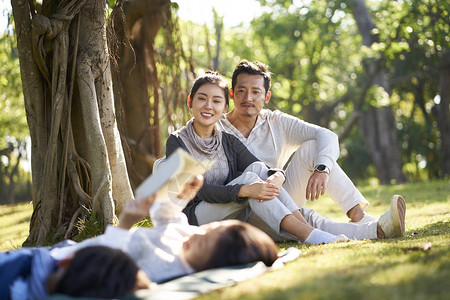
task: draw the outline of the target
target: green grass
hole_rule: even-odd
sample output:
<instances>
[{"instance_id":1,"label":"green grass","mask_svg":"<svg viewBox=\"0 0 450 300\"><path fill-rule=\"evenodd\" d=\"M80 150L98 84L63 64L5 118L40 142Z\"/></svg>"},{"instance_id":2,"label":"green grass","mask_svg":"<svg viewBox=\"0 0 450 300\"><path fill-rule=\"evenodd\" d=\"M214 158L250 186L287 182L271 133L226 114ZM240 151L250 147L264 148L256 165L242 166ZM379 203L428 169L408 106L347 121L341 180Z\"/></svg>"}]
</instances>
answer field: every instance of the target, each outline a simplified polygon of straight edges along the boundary
<instances>
[{"instance_id":1,"label":"green grass","mask_svg":"<svg viewBox=\"0 0 450 300\"><path fill-rule=\"evenodd\" d=\"M4 251L12 249L20 248L27 237L29 232L29 223L31 218L32 208L32 203L19 203L21 204L9 205L0 205L0 251Z\"/></svg>"},{"instance_id":2,"label":"green grass","mask_svg":"<svg viewBox=\"0 0 450 300\"><path fill-rule=\"evenodd\" d=\"M309 246L292 243L279 243L280 249L294 246L302 249L302 256L282 269L270 272L251 280L243 282L233 287L222 289L198 298L202 300L237 299L379 299L447 299L450 292L449 280L450 276L450 183L442 181L391 186L375 186L367 185L358 187L371 204L367 212L377 217L389 208L390 199L393 194L403 194L407 204L406 233L405 237L396 239L355 241L315 246ZM0 206L0 251L19 247L26 237L31 209L31 204L21 204L14 206ZM307 205L324 215L339 221L347 221L346 216L329 198L325 197ZM428 252L416 248L431 242L431 248Z\"/></svg>"},{"instance_id":3,"label":"green grass","mask_svg":"<svg viewBox=\"0 0 450 300\"><path fill-rule=\"evenodd\" d=\"M406 231L405 237L396 239L355 241L325 245L309 246L292 243L279 243L280 249L292 246L302 248L302 256L282 269L270 272L251 280L243 282L233 287L222 289L198 298L202 300L239 299L377 299L448 299L450 292L450 225L449 221L450 203L450 183L442 181L424 183L390 186L363 186L359 188L371 204L367 212L377 217L389 208L390 199L393 194L403 194L407 204ZM322 214L338 221L347 221L347 216L326 196L313 203L308 203L308 207L313 208ZM430 241L432 245L430 251L414 250Z\"/></svg>"}]
</instances>

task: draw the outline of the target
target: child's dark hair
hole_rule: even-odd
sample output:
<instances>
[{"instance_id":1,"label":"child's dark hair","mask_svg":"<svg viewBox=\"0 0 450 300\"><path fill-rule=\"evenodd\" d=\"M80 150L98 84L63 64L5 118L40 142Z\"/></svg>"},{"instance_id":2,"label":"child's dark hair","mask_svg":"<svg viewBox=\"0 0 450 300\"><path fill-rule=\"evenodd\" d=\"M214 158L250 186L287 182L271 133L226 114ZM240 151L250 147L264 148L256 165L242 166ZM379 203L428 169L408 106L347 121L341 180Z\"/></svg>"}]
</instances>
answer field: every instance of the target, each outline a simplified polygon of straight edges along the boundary
<instances>
[{"instance_id":1,"label":"child's dark hair","mask_svg":"<svg viewBox=\"0 0 450 300\"><path fill-rule=\"evenodd\" d=\"M232 78L232 88L234 92L237 81L238 75L244 73L252 75L259 75L263 76L264 80L265 94L269 91L271 84L271 74L267 65L263 63L258 61L250 62L246 60L242 60L236 67L233 73Z\"/></svg>"},{"instance_id":2,"label":"child's dark hair","mask_svg":"<svg viewBox=\"0 0 450 300\"><path fill-rule=\"evenodd\" d=\"M204 74L197 77L194 81L189 95L189 99L190 99L188 104L190 107L190 101L192 100L199 88L205 84L209 83L214 84L218 86L223 89L226 105L229 105L229 96L228 85L224 78L216 71L208 70Z\"/></svg>"},{"instance_id":3,"label":"child's dark hair","mask_svg":"<svg viewBox=\"0 0 450 300\"><path fill-rule=\"evenodd\" d=\"M218 240L216 247L212 252L209 261L206 266L205 269L217 268L227 266L239 265L259 261L263 261L266 266L271 266L278 257L278 248L271 238L266 234L249 224L241 222L239 224L235 224L226 228Z\"/></svg>"},{"instance_id":4,"label":"child's dark hair","mask_svg":"<svg viewBox=\"0 0 450 300\"><path fill-rule=\"evenodd\" d=\"M78 297L113 298L118 298L132 291L136 282L136 275L139 269L134 261L126 254L123 251L103 246L92 246L78 250L74 255L68 268L56 286L55 293L58 293Z\"/></svg>"}]
</instances>

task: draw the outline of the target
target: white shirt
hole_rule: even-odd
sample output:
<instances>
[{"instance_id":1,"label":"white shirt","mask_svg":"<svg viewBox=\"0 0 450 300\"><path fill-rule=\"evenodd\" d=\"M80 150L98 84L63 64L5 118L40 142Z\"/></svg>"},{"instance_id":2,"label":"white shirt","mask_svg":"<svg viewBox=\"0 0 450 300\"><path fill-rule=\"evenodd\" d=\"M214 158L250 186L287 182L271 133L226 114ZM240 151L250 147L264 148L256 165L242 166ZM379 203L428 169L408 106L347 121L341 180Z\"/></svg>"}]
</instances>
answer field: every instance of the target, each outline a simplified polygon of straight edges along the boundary
<instances>
[{"instance_id":1,"label":"white shirt","mask_svg":"<svg viewBox=\"0 0 450 300\"><path fill-rule=\"evenodd\" d=\"M273 111L264 108L258 115L255 126L250 133L250 135L246 138L237 130L225 116L222 116L218 123L220 128L224 131L234 135L241 140L254 155L270 167L279 168L283 168L292 154L296 151L301 144L308 140L315 139L317 143L317 153L314 165L318 165L322 164L332 169L339 156L339 147L337 135L328 129L312 124L277 110Z\"/></svg>"},{"instance_id":2,"label":"white shirt","mask_svg":"<svg viewBox=\"0 0 450 300\"><path fill-rule=\"evenodd\" d=\"M186 261L182 255L182 245L190 236L200 229L196 226L190 226L185 215L181 212L180 208L167 201L163 202L157 202L151 207L150 214L154 228L135 228L128 230L112 226L108 226L104 234L94 238L88 239L73 246L62 248L56 248L52 250L51 255L56 259L61 259L83 247L98 245L108 246L112 248L120 249L127 253L154 283L196 272Z\"/></svg>"}]
</instances>

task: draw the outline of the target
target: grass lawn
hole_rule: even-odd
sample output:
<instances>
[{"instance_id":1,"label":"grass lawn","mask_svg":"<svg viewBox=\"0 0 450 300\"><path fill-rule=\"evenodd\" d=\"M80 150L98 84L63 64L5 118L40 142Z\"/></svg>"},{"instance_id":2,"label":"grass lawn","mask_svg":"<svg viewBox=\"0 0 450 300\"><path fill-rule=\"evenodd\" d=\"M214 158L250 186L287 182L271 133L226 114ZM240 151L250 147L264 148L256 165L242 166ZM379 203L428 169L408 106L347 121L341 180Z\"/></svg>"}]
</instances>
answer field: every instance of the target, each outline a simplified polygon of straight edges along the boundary
<instances>
[{"instance_id":1,"label":"grass lawn","mask_svg":"<svg viewBox=\"0 0 450 300\"><path fill-rule=\"evenodd\" d=\"M12 249L21 248L22 244L28 236L29 232L29 223L31 218L32 208L32 204L28 202L14 205L0 205L0 251L4 251Z\"/></svg>"},{"instance_id":2,"label":"grass lawn","mask_svg":"<svg viewBox=\"0 0 450 300\"><path fill-rule=\"evenodd\" d=\"M243 282L233 287L222 289L198 298L202 300L239 299L372 299L380 300L395 299L450 299L450 182L439 181L425 183L390 186L364 186L358 187L371 204L367 211L376 218L389 208L390 199L393 194L400 194L405 197L407 208L405 237L397 239L355 241L351 242L309 246L292 243L279 244L280 249L292 246L302 248L302 256L282 269L267 273L254 279ZM328 198L322 198L307 206L335 220L346 222L348 217ZM427 251L421 250L420 247L431 242L431 248Z\"/></svg>"},{"instance_id":3,"label":"grass lawn","mask_svg":"<svg viewBox=\"0 0 450 300\"><path fill-rule=\"evenodd\" d=\"M395 239L356 241L323 245L306 246L295 243L279 243L280 249L293 246L302 249L302 256L297 260L288 264L285 268L267 273L254 279L243 282L233 287L225 288L198 298L203 300L238 299L373 299L381 300L394 299L449 299L450 291L450 183L441 181L423 183L391 186L359 186L361 191L371 204L367 212L377 217L389 208L390 199L393 194L400 194L404 196L407 205L406 226L406 233L404 238ZM18 248L25 239L28 232L28 225L32 207L29 203L12 206L0 206L0 251ZM324 197L307 206L337 221L347 221L346 215L328 198Z\"/></svg>"}]
</instances>

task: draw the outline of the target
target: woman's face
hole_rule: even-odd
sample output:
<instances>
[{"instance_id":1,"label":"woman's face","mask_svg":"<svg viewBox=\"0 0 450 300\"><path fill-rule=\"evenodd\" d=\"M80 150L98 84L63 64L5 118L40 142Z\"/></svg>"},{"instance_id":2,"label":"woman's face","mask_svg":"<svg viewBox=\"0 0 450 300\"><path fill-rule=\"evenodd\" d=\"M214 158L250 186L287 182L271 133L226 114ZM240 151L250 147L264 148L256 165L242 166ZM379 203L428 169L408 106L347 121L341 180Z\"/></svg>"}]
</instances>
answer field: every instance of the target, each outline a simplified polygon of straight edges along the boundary
<instances>
[{"instance_id":1,"label":"woman's face","mask_svg":"<svg viewBox=\"0 0 450 300\"><path fill-rule=\"evenodd\" d=\"M194 118L194 127L198 135L203 138L211 136L214 126L218 121L221 115L225 113L228 108L225 97L224 90L220 87L214 84L206 83L198 89L191 102L191 111Z\"/></svg>"}]
</instances>

